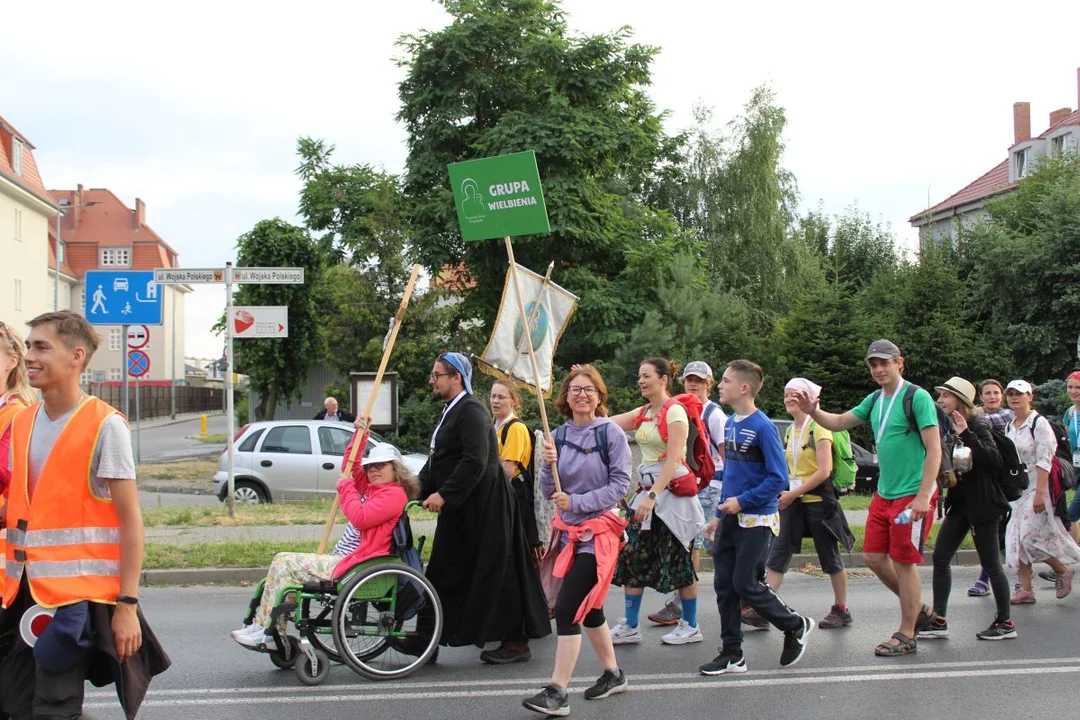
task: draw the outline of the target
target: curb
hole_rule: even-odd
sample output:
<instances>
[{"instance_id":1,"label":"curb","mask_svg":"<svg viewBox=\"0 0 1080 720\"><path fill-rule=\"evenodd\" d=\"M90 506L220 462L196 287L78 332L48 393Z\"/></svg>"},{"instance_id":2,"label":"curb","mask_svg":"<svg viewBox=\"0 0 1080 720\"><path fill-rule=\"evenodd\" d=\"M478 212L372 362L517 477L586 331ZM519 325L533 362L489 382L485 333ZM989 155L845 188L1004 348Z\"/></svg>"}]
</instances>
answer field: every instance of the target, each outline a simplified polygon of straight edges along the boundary
<instances>
[{"instance_id":1,"label":"curb","mask_svg":"<svg viewBox=\"0 0 1080 720\"><path fill-rule=\"evenodd\" d=\"M139 491L163 494L171 494L192 495L211 496L216 494L210 489L194 487L156 485L139 483L138 488Z\"/></svg>"},{"instance_id":2,"label":"curb","mask_svg":"<svg viewBox=\"0 0 1080 720\"><path fill-rule=\"evenodd\" d=\"M155 422L160 418L147 418L141 421L143 423L154 423L151 425L144 425L140 428L146 430L189 422L200 417L205 414L209 418L221 416L224 417L226 413L217 412L215 413L201 413L187 414L182 417L179 414L176 419L170 419L164 422Z\"/></svg>"},{"instance_id":3,"label":"curb","mask_svg":"<svg viewBox=\"0 0 1080 720\"><path fill-rule=\"evenodd\" d=\"M201 585L217 583L257 582L266 576L267 569L255 567L239 568L214 568L174 569L143 570L140 585ZM977 554L974 550L959 550L954 559L954 566L979 566ZM817 565L818 561L817 555L804 553L792 556L791 566L796 569L808 564ZM845 568L857 569L866 568L861 553L843 554ZM713 572L712 558L703 557L701 561L701 572ZM928 555L922 567L930 567Z\"/></svg>"}]
</instances>

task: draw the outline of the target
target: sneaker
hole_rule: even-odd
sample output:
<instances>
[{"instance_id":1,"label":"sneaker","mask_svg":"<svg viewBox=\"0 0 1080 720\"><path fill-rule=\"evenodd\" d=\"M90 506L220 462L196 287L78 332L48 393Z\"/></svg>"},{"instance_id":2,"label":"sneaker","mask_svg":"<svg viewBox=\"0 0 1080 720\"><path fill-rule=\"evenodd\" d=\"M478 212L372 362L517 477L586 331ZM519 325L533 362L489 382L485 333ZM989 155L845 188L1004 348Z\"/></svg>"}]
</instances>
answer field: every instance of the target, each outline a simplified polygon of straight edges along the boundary
<instances>
[{"instance_id":1,"label":"sneaker","mask_svg":"<svg viewBox=\"0 0 1080 720\"><path fill-rule=\"evenodd\" d=\"M514 647L506 643L501 643L499 647L493 650L485 650L480 654L480 658L484 663L496 665L508 664L527 661L531 659L531 652L527 644L522 647Z\"/></svg>"},{"instance_id":2,"label":"sneaker","mask_svg":"<svg viewBox=\"0 0 1080 720\"><path fill-rule=\"evenodd\" d=\"M561 690L552 685L548 685L538 694L522 701L522 705L528 709L548 716L563 717L570 715L568 699L568 694L565 690Z\"/></svg>"},{"instance_id":3,"label":"sneaker","mask_svg":"<svg viewBox=\"0 0 1080 720\"><path fill-rule=\"evenodd\" d=\"M991 595L991 590L987 583L980 579L974 582L967 592L968 596L975 597L982 597Z\"/></svg>"},{"instance_id":4,"label":"sneaker","mask_svg":"<svg viewBox=\"0 0 1080 720\"><path fill-rule=\"evenodd\" d=\"M1038 577L1045 580L1049 582L1056 582L1056 573L1051 570L1044 570L1038 572Z\"/></svg>"},{"instance_id":5,"label":"sneaker","mask_svg":"<svg viewBox=\"0 0 1080 720\"><path fill-rule=\"evenodd\" d=\"M817 624L822 629L835 629L845 627L851 625L853 621L851 614L837 605L833 605L828 615Z\"/></svg>"},{"instance_id":6,"label":"sneaker","mask_svg":"<svg viewBox=\"0 0 1080 720\"><path fill-rule=\"evenodd\" d=\"M235 639L240 638L238 637L254 634L265 634L265 631L259 626L253 623L252 624L246 625L241 628L231 632L231 636Z\"/></svg>"},{"instance_id":7,"label":"sneaker","mask_svg":"<svg viewBox=\"0 0 1080 720\"><path fill-rule=\"evenodd\" d=\"M681 619L676 622L676 627L670 632L662 636L661 643L672 645L679 645L699 642L703 642L703 636L698 627L691 626L685 621Z\"/></svg>"},{"instance_id":8,"label":"sneaker","mask_svg":"<svg viewBox=\"0 0 1080 720\"><path fill-rule=\"evenodd\" d=\"M784 646L780 662L781 667L787 667L796 664L801 658L805 651L807 638L814 628L816 623L812 618L802 617L802 627L796 630L785 632Z\"/></svg>"},{"instance_id":9,"label":"sneaker","mask_svg":"<svg viewBox=\"0 0 1080 720\"><path fill-rule=\"evenodd\" d=\"M614 670L605 670L595 684L584 691L584 698L587 700L603 699L615 694L625 693L629 689L629 685L625 675L621 669Z\"/></svg>"},{"instance_id":10,"label":"sneaker","mask_svg":"<svg viewBox=\"0 0 1080 720\"><path fill-rule=\"evenodd\" d=\"M745 625L751 627L755 630L770 630L771 624L760 615L754 608L748 606L743 608L741 615L741 622Z\"/></svg>"},{"instance_id":11,"label":"sneaker","mask_svg":"<svg viewBox=\"0 0 1080 720\"><path fill-rule=\"evenodd\" d=\"M643 638L639 629L630 627L627 623L626 618L621 618L611 629L612 642L614 645L627 644L636 644L641 643Z\"/></svg>"},{"instance_id":12,"label":"sneaker","mask_svg":"<svg viewBox=\"0 0 1080 720\"><path fill-rule=\"evenodd\" d=\"M988 640L993 641L1009 639L1015 639L1017 635L1016 627L1014 622L1010 620L1002 621L996 619L986 630L976 633L976 637L981 640Z\"/></svg>"},{"instance_id":13,"label":"sneaker","mask_svg":"<svg viewBox=\"0 0 1080 720\"><path fill-rule=\"evenodd\" d=\"M1056 598L1061 599L1066 597L1072 592L1072 585L1075 572L1072 568L1066 568L1065 572L1056 576L1055 582Z\"/></svg>"},{"instance_id":14,"label":"sneaker","mask_svg":"<svg viewBox=\"0 0 1080 720\"><path fill-rule=\"evenodd\" d=\"M935 616L927 627L917 633L917 640L930 639L943 639L948 637L949 633L947 620L939 616Z\"/></svg>"},{"instance_id":15,"label":"sneaker","mask_svg":"<svg viewBox=\"0 0 1080 720\"><path fill-rule=\"evenodd\" d=\"M262 628L258 628L258 632L254 632L238 636L234 636L234 640L244 647L254 650L262 650L277 651L278 647L276 642L272 634L265 633Z\"/></svg>"},{"instance_id":16,"label":"sneaker","mask_svg":"<svg viewBox=\"0 0 1080 720\"><path fill-rule=\"evenodd\" d=\"M915 625L916 635L930 627L935 617L936 617L933 611L929 606L924 604L921 609L917 617Z\"/></svg>"},{"instance_id":17,"label":"sneaker","mask_svg":"<svg viewBox=\"0 0 1080 720\"><path fill-rule=\"evenodd\" d=\"M1018 582L1014 587L1014 591L1010 598L1010 603L1014 605L1023 604L1033 604L1037 601L1033 590L1024 590Z\"/></svg>"},{"instance_id":18,"label":"sneaker","mask_svg":"<svg viewBox=\"0 0 1080 720\"><path fill-rule=\"evenodd\" d=\"M728 650L720 647L720 654L710 662L700 666L699 671L702 675L713 676L729 673L744 673L748 670L742 653Z\"/></svg>"},{"instance_id":19,"label":"sneaker","mask_svg":"<svg viewBox=\"0 0 1080 720\"><path fill-rule=\"evenodd\" d=\"M674 626L682 617L681 603L676 598L668 601L660 612L647 615L647 619L652 623L663 626Z\"/></svg>"}]
</instances>

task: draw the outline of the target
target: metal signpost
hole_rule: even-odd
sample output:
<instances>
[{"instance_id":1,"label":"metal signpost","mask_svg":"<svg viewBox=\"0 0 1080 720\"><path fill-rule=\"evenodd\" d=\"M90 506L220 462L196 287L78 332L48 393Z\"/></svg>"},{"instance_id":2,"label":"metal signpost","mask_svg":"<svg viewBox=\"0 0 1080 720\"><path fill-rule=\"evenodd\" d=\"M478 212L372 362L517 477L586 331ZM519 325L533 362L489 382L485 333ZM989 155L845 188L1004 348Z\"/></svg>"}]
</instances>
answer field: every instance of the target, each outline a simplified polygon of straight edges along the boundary
<instances>
[{"instance_id":1,"label":"metal signpost","mask_svg":"<svg viewBox=\"0 0 1080 720\"><path fill-rule=\"evenodd\" d=\"M156 281L163 284L225 284L226 296L225 330L226 336L225 356L226 360L225 379L228 466L227 501L230 518L234 513L235 469L235 416L233 392L233 336L242 331L241 337L258 337L262 338L287 337L287 308L274 306L234 308L232 304L232 290L234 284L304 284L304 268L274 268L250 267L234 268L230 261L224 268L194 269L156 269L153 274ZM243 311L244 317L236 318L234 310ZM260 334L256 327L264 323L264 334ZM265 312L266 321L261 319Z\"/></svg>"},{"instance_id":2,"label":"metal signpost","mask_svg":"<svg viewBox=\"0 0 1080 720\"><path fill-rule=\"evenodd\" d=\"M144 349L129 349L127 354L126 375L133 377L135 381L135 441L134 445L137 464L141 463L140 432L139 422L140 418L140 400L139 379L149 373L150 365L150 357ZM147 343L143 342L140 347L145 347Z\"/></svg>"}]
</instances>

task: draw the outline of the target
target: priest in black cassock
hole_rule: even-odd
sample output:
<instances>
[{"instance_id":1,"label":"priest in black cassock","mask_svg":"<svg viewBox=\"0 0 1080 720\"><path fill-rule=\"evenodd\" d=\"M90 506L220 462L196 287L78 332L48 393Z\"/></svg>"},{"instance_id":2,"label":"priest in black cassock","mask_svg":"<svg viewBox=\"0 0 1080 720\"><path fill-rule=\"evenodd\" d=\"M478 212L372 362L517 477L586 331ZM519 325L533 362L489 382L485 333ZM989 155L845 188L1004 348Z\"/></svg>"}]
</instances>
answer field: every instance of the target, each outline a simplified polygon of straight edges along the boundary
<instances>
[{"instance_id":1,"label":"priest in black cassock","mask_svg":"<svg viewBox=\"0 0 1080 720\"><path fill-rule=\"evenodd\" d=\"M472 365L461 353L443 353L435 362L429 380L434 395L447 403L432 437L428 460L420 474L422 505L439 515L430 559L426 572L441 598L445 618L441 644L451 646L477 645L499 641L499 648L480 653L484 662L498 664L527 661L531 656L528 641L551 633L547 605L525 536L511 488L502 468L494 428L487 407L472 395Z\"/></svg>"}]
</instances>

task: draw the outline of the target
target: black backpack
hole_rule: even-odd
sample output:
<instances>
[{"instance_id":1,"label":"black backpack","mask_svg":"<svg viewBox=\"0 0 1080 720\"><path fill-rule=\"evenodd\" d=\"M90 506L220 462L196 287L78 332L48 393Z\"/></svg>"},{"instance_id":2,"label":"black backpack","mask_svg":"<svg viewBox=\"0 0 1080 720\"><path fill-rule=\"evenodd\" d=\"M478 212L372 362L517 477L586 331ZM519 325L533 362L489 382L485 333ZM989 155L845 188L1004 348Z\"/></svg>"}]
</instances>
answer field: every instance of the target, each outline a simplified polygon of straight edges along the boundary
<instances>
[{"instance_id":1,"label":"black backpack","mask_svg":"<svg viewBox=\"0 0 1080 720\"><path fill-rule=\"evenodd\" d=\"M1000 454L1002 461L1000 469L994 476L995 483L1007 501L1012 502L1018 500L1023 492L1028 486L1029 480L1026 466L1020 459L1014 443L1003 433L991 426L990 433Z\"/></svg>"},{"instance_id":2,"label":"black backpack","mask_svg":"<svg viewBox=\"0 0 1080 720\"><path fill-rule=\"evenodd\" d=\"M530 489L533 485L535 462L533 448L532 449L533 436L526 423L520 419L515 417L505 424L501 430L500 437L500 444L505 445L510 427L515 423L519 423L526 427L530 441L529 458L529 463L527 466L518 461L517 464L520 472L520 476Z\"/></svg>"},{"instance_id":3,"label":"black backpack","mask_svg":"<svg viewBox=\"0 0 1080 720\"><path fill-rule=\"evenodd\" d=\"M560 455L564 446L586 455L597 451L605 467L610 467L610 460L607 434L609 423L603 423L593 428L596 445L589 448L584 448L566 439L567 425L565 424L557 428L553 434L554 441L557 451Z\"/></svg>"}]
</instances>

